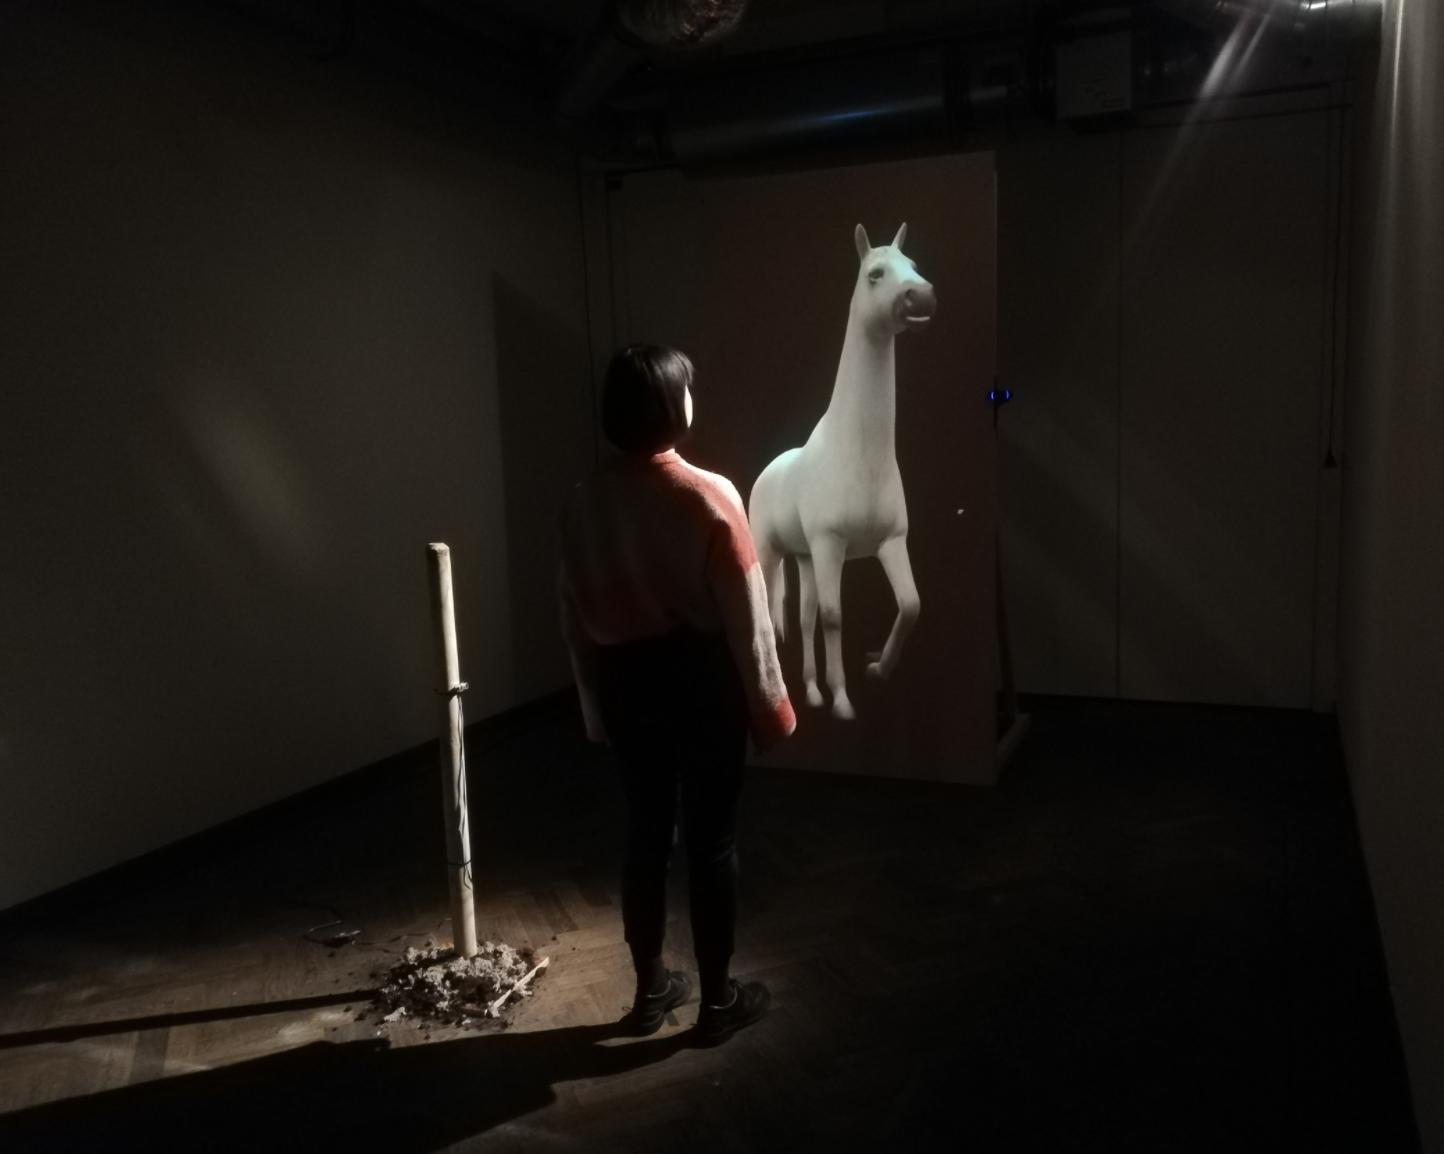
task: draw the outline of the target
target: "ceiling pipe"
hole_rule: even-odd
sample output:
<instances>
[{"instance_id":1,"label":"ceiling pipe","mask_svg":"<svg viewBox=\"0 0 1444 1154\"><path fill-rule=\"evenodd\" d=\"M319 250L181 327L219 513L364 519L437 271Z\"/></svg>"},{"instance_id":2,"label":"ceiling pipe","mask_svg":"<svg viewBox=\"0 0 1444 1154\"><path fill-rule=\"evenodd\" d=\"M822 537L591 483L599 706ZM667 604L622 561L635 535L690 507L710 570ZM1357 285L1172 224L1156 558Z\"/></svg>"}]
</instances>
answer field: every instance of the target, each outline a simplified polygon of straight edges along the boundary
<instances>
[{"instance_id":1,"label":"ceiling pipe","mask_svg":"<svg viewBox=\"0 0 1444 1154\"><path fill-rule=\"evenodd\" d=\"M810 153L829 154L885 146L900 151L957 150L972 137L1006 120L1024 88L1022 44L993 44L985 54L956 43L821 61L691 85L676 93L663 123L662 152L683 168L701 168Z\"/></svg>"},{"instance_id":2,"label":"ceiling pipe","mask_svg":"<svg viewBox=\"0 0 1444 1154\"><path fill-rule=\"evenodd\" d=\"M948 136L948 109L943 54L933 50L879 57L830 61L769 73L756 73L683 89L675 98L665 120L666 149L682 167L712 164L740 157L761 157L884 141L903 142Z\"/></svg>"},{"instance_id":3,"label":"ceiling pipe","mask_svg":"<svg viewBox=\"0 0 1444 1154\"><path fill-rule=\"evenodd\" d=\"M1023 117L1057 118L1054 54L1059 43L1124 35L1132 47L1120 83L1131 95L1121 121L1144 109L1195 102L1205 95L1203 82L1217 59L1219 37L1235 31L1241 19L1258 28L1265 12L1295 35L1268 36L1275 49L1262 52L1245 75L1230 77L1229 94L1311 87L1339 78L1346 47L1367 37L1374 0L1156 0L1141 9L1102 8L1087 19L1034 25L987 40L954 31L908 47L878 42L856 45L848 55L782 60L664 76L629 107L599 106L582 141L589 155L606 167L627 168L674 164L692 172L851 159L869 155L952 151L997 145Z\"/></svg>"}]
</instances>

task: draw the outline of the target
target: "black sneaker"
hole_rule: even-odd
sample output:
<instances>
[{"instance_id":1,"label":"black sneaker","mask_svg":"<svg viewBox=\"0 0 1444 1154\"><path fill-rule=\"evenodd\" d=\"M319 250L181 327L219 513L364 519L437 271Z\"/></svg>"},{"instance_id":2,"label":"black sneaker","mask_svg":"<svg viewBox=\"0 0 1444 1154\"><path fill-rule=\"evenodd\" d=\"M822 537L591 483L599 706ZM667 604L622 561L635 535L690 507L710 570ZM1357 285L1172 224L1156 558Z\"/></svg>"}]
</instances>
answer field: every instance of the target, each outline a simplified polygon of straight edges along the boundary
<instances>
[{"instance_id":1,"label":"black sneaker","mask_svg":"<svg viewBox=\"0 0 1444 1154\"><path fill-rule=\"evenodd\" d=\"M669 970L667 987L660 993L638 997L635 1004L620 1021L619 1028L623 1033L639 1036L651 1035L660 1029L668 1012L686 1002L691 996L692 982L686 973Z\"/></svg>"},{"instance_id":2,"label":"black sneaker","mask_svg":"<svg viewBox=\"0 0 1444 1154\"><path fill-rule=\"evenodd\" d=\"M703 1005L700 1010L695 1029L696 1042L700 1045L715 1045L724 1042L739 1030L757 1021L764 1016L770 1004L770 991L759 981L743 983L733 979L728 983L733 995L731 1002L724 1006Z\"/></svg>"}]
</instances>

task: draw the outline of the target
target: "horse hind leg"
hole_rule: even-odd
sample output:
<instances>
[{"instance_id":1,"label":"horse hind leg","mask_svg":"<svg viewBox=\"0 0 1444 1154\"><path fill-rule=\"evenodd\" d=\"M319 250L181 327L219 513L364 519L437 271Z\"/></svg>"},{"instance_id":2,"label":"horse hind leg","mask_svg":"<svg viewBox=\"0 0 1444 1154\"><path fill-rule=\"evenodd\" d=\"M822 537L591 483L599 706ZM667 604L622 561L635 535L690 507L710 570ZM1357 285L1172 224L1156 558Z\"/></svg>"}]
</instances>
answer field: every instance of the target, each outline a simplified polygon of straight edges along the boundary
<instances>
[{"instance_id":1,"label":"horse hind leg","mask_svg":"<svg viewBox=\"0 0 1444 1154\"><path fill-rule=\"evenodd\" d=\"M817 592L813 563L810 557L798 556L800 636L802 649L803 674L807 703L813 707L821 707L825 702L817 682L816 642Z\"/></svg>"}]
</instances>

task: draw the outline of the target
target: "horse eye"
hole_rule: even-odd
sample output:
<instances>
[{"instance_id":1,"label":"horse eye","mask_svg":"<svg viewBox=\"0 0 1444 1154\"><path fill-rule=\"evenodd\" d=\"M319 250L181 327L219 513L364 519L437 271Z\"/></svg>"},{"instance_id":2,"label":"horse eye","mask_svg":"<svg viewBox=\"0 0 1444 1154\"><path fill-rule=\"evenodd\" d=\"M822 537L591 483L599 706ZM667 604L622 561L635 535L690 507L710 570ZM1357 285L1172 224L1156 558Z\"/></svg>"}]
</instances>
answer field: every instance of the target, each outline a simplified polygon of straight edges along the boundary
<instances>
[{"instance_id":1,"label":"horse eye","mask_svg":"<svg viewBox=\"0 0 1444 1154\"><path fill-rule=\"evenodd\" d=\"M877 267L870 271L868 275L870 281L875 283L882 279L885 270L881 267Z\"/></svg>"}]
</instances>

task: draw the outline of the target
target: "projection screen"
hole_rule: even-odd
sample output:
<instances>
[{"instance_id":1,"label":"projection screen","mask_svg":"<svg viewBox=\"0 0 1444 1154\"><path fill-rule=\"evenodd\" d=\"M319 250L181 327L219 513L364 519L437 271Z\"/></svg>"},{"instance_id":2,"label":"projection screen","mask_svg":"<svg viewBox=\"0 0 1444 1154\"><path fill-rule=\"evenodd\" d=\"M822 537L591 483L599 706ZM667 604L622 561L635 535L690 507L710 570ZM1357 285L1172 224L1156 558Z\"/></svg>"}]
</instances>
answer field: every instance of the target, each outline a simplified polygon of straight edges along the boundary
<instances>
[{"instance_id":1,"label":"projection screen","mask_svg":"<svg viewBox=\"0 0 1444 1154\"><path fill-rule=\"evenodd\" d=\"M907 501L907 547L921 607L917 621L887 681L868 677L866 667L884 646L896 614L894 593L876 557L850 559L842 569L843 661L855 719L841 721L828 706L808 707L803 685L796 563L788 561L788 636L779 649L789 690L800 717L797 735L760 762L790 768L984 784L995 779L997 661L995 566L994 434L987 394L993 384L995 357L995 183L993 155L984 153L744 177L687 178L670 171L632 175L611 183L608 204L617 343L641 341L676 345L691 355L697 368L695 432L682 449L691 462L731 477L746 501L757 477L778 454L804 444L830 404L860 269L854 228L862 223L875 246L887 245L903 222L909 227L902 248L935 292L935 314L924 329L898 332L895 342L895 455ZM821 628L815 637L820 670L825 660Z\"/></svg>"}]
</instances>

